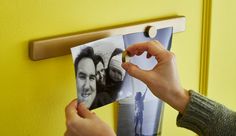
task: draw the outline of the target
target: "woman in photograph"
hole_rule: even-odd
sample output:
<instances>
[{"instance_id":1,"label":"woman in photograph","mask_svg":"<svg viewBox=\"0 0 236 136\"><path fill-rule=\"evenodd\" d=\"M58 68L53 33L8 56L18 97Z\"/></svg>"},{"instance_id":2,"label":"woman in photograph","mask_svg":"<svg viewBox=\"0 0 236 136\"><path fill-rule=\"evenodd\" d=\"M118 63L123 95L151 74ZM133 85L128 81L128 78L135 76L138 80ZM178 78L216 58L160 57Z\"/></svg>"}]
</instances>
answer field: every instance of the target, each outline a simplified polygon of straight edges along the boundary
<instances>
[{"instance_id":1,"label":"woman in photograph","mask_svg":"<svg viewBox=\"0 0 236 136\"><path fill-rule=\"evenodd\" d=\"M113 100L116 100L117 98L118 93L121 87L125 74L125 70L121 67L122 61L122 54L123 50L119 48L116 48L112 53L108 63L108 66L106 70L106 91L107 89L109 93Z\"/></svg>"},{"instance_id":2,"label":"woman in photograph","mask_svg":"<svg viewBox=\"0 0 236 136\"><path fill-rule=\"evenodd\" d=\"M136 92L135 99L135 136L142 135L143 118L144 105L144 101L146 94L147 90L147 88L142 96L142 93L140 92ZM139 134L137 131L138 125L139 123Z\"/></svg>"}]
</instances>

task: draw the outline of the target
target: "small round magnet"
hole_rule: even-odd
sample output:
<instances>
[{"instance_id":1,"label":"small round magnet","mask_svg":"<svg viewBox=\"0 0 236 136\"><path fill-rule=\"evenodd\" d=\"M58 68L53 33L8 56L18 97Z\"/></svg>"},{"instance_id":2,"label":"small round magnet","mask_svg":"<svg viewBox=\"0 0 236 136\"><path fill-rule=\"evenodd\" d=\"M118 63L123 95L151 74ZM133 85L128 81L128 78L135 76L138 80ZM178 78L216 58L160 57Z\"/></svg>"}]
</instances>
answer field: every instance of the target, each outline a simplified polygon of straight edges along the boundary
<instances>
[{"instance_id":1,"label":"small round magnet","mask_svg":"<svg viewBox=\"0 0 236 136\"><path fill-rule=\"evenodd\" d=\"M155 38L157 34L157 29L153 26L148 26L146 29L145 33L149 36L147 37L154 38Z\"/></svg>"},{"instance_id":2,"label":"small round magnet","mask_svg":"<svg viewBox=\"0 0 236 136\"><path fill-rule=\"evenodd\" d=\"M128 55L127 51L123 51L122 54L122 62L124 63L125 62L129 62L130 61L130 57Z\"/></svg>"}]
</instances>

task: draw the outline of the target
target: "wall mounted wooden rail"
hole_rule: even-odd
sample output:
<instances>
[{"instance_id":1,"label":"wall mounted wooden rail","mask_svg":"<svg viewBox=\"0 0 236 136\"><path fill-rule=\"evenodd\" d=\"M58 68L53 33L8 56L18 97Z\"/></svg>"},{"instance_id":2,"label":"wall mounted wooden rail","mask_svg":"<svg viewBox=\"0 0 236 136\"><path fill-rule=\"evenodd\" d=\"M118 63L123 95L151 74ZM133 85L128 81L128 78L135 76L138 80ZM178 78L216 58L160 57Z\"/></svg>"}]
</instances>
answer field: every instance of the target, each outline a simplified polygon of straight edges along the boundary
<instances>
[{"instance_id":1,"label":"wall mounted wooden rail","mask_svg":"<svg viewBox=\"0 0 236 136\"><path fill-rule=\"evenodd\" d=\"M139 24L134 25L130 25L121 27L104 30L98 30L98 31L82 33L56 37L38 40L30 41L29 44L29 55L31 59L35 61L65 55L70 54L70 48L75 46L89 42L103 38L115 35L123 35L133 33L141 32L145 32L147 27L154 27L155 29L159 29L169 27L173 27L173 33L175 33L185 31L185 25L186 21L185 17L181 16L177 16L179 17L175 17L163 19L158 19L155 21L147 22Z\"/></svg>"}]
</instances>

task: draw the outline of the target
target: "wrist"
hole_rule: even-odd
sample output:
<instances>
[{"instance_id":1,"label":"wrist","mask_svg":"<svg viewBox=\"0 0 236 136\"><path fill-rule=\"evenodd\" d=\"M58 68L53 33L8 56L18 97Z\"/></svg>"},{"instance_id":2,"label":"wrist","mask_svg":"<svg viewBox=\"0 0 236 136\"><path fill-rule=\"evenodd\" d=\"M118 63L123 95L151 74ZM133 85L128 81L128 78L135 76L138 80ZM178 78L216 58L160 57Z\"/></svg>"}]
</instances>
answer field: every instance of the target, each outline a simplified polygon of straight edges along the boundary
<instances>
[{"instance_id":1,"label":"wrist","mask_svg":"<svg viewBox=\"0 0 236 136\"><path fill-rule=\"evenodd\" d=\"M186 107L189 102L190 98L189 93L186 89L182 88L180 89L178 89L173 96L169 104L171 106L175 109L181 113L183 113Z\"/></svg>"},{"instance_id":2,"label":"wrist","mask_svg":"<svg viewBox=\"0 0 236 136\"><path fill-rule=\"evenodd\" d=\"M181 99L182 101L180 105L180 109L178 110L180 113L184 113L185 109L186 109L188 102L189 104L190 98L189 91L185 89L184 90L182 96L181 94Z\"/></svg>"}]
</instances>

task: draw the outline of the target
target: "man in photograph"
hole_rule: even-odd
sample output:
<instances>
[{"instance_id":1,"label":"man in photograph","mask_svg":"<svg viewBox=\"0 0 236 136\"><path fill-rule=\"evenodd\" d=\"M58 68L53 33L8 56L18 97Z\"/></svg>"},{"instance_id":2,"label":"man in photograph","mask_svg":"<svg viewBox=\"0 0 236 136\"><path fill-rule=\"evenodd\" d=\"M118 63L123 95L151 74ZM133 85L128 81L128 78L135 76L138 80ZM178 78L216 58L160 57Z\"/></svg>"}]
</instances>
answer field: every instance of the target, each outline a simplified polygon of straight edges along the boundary
<instances>
[{"instance_id":1,"label":"man in photograph","mask_svg":"<svg viewBox=\"0 0 236 136\"><path fill-rule=\"evenodd\" d=\"M106 84L106 77L105 68L105 64L102 57L100 55L96 55L95 63L96 69L97 86L97 89L102 88L104 88Z\"/></svg>"},{"instance_id":2,"label":"man in photograph","mask_svg":"<svg viewBox=\"0 0 236 136\"><path fill-rule=\"evenodd\" d=\"M86 47L86 48L81 51L81 52L76 58L74 64L75 62L75 67L77 86L77 90L78 98L79 102L84 102L85 104L88 108L92 108L96 95L97 92L96 87L96 72L94 60L95 55L92 47Z\"/></svg>"}]
</instances>

